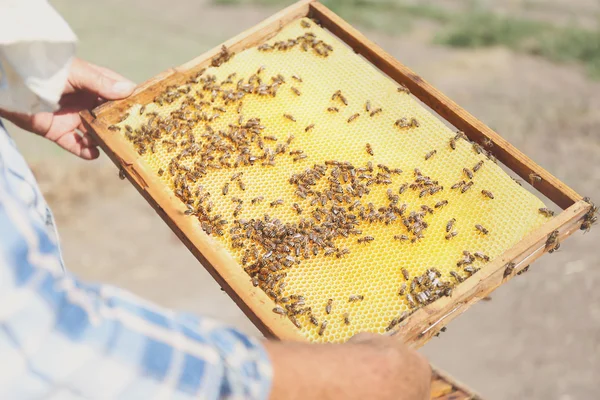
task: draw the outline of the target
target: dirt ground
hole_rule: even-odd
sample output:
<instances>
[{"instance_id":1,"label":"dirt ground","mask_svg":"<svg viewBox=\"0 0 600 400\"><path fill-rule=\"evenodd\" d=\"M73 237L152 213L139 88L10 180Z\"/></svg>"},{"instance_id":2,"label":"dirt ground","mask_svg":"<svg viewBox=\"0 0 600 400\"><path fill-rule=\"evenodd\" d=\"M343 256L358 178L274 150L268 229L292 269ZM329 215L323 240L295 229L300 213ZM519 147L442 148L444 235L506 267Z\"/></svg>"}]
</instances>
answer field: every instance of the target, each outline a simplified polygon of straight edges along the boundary
<instances>
[{"instance_id":1,"label":"dirt ground","mask_svg":"<svg viewBox=\"0 0 600 400\"><path fill-rule=\"evenodd\" d=\"M432 362L481 393L485 399L583 399L596 397L600 370L600 265L597 247L600 242L600 227L586 235L576 234L556 254L542 257L529 271L493 293L493 301L480 303L448 326L448 331L421 349ZM67 267L84 279L119 285L162 305L219 318L258 336L258 332L126 180L119 181L115 167L105 158L93 163L79 162L28 134L11 129L24 152L28 157L57 216ZM536 58L517 55L503 49L459 50L433 46L424 39L428 32L419 29L399 38L367 31L367 35L494 129L537 162L579 192L600 201L600 105L600 82L589 81L581 68L554 64ZM113 68L139 82L165 69L184 62L266 17L274 10L244 7L238 8L216 7L193 1L135 0L126 3L113 0L101 2L52 1L81 37L80 56Z\"/></svg>"}]
</instances>

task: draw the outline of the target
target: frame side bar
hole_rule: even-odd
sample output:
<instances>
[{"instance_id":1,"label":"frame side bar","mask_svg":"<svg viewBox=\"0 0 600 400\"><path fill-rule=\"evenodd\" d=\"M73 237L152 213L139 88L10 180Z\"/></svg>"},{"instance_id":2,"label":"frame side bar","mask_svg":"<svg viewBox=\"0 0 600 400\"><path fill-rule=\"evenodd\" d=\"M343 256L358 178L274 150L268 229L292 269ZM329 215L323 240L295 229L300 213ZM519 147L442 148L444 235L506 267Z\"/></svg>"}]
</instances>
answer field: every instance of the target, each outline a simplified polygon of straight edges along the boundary
<instances>
[{"instance_id":1,"label":"frame side bar","mask_svg":"<svg viewBox=\"0 0 600 400\"><path fill-rule=\"evenodd\" d=\"M533 173L539 175L542 179L540 183L535 183L534 187L564 210L583 198L579 194L545 170L495 132L432 86L350 25L322 4L315 2L310 5L310 16L316 19L353 49L371 62L378 68L394 80L404 85L418 98L457 128L465 132L469 138L481 144L484 138L490 139L494 146L493 154L502 162L525 180L529 181L529 175Z\"/></svg>"}]
</instances>

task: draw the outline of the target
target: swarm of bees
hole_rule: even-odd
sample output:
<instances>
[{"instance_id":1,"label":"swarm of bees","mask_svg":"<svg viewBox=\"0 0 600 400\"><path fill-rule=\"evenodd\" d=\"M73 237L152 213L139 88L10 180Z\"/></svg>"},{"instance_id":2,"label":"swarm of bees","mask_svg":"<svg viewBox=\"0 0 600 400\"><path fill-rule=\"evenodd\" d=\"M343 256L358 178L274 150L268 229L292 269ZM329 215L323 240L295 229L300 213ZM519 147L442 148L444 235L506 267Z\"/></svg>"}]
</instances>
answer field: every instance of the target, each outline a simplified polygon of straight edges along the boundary
<instances>
[{"instance_id":1,"label":"swarm of bees","mask_svg":"<svg viewBox=\"0 0 600 400\"><path fill-rule=\"evenodd\" d=\"M184 214L197 219L206 234L230 238L232 247L240 251L242 266L254 286L263 290L274 302L273 313L286 317L299 329L311 324L320 336L325 334L328 324L336 322L351 325L355 317L340 304L355 307L366 299L362 293L347 294L347 300L329 298L325 304L308 306L303 294L289 294L286 288L288 272L306 260L317 257L344 258L351 250L341 246L339 241L348 238L366 248L379 245L379 240L394 239L397 246L406 246L417 243L428 236L434 217L448 210L447 189L439 181L417 169L406 172L392 165L328 160L290 175L289 181L297 202L262 196L244 199L235 196L251 182L238 167L273 168L281 158L288 157L296 163L309 157L294 144L294 136L284 132L268 135L266 125L260 118L244 115L243 101L253 98L275 98L282 87L296 97L310 95L299 89L304 80L296 74L284 77L261 65L253 75L242 77L233 72L223 81L204 70L198 71L182 86L167 86L153 101L157 105L179 105L165 116L151 111L144 105L138 112L147 120L136 129L124 123L130 115L126 113L118 124L109 126L110 130L125 135L139 154L154 153L160 149L171 156L168 166L158 171L158 175L171 179L173 194L187 207ZM398 293L410 308L391 320L386 330L392 330L408 318L413 311L444 296L451 296L454 287L491 260L484 252L464 250L453 271L445 278L437 268L428 268L424 273L412 277L406 268L401 269L403 279ZM309 31L295 38L258 46L260 52L302 51L312 56L328 57L335 49ZM449 141L450 150L455 150L463 140L469 144L482 160L457 171L460 180L449 189L464 194L476 185L478 172L493 156L479 145L470 142L464 133L458 132ZM443 241L460 241L463 235L476 234L482 239L494 232L480 224L465 228L452 217L441 230L444 236L431 234ZM354 99L339 89L326 99L332 105L320 111L334 118L356 105ZM268 214L252 218L241 217L251 207L263 204L268 210L293 209L298 220L285 222ZM347 112L342 122L358 126L379 114L386 115L381 107L374 107L370 99L359 105L367 115ZM213 195L202 185L202 179L215 170L232 170ZM384 224L399 228L393 238L380 238L363 232L361 225ZM400 117L393 125L405 133L421 126L416 117ZM447 149L445 145L418 155L430 165L436 163ZM212 67L219 67L236 56L224 46L211 61ZM378 205L365 201L367 195L380 188L387 191L386 201ZM300 125L302 118L287 112L276 116L288 126ZM214 198L232 205L231 214L218 214L213 203ZM586 231L596 222L595 209L584 218L581 228ZM408 192L427 204L410 205L400 200ZM484 202L495 198L491 191L477 186L473 194L482 193ZM549 237L546 247L553 252L559 248L558 239ZM314 123L299 126L304 133L319 132ZM235 119L224 127L217 128L216 123L235 113ZM373 146L369 142L363 148L372 160L375 156ZM393 180L396 176L407 177L399 187ZM544 208L538 211L550 217L554 213ZM311 23L302 20L302 27L309 30ZM397 92L411 94L402 85ZM313 307L326 313L313 312ZM318 315L328 318L320 321ZM493 144L483 143L490 149Z\"/></svg>"}]
</instances>

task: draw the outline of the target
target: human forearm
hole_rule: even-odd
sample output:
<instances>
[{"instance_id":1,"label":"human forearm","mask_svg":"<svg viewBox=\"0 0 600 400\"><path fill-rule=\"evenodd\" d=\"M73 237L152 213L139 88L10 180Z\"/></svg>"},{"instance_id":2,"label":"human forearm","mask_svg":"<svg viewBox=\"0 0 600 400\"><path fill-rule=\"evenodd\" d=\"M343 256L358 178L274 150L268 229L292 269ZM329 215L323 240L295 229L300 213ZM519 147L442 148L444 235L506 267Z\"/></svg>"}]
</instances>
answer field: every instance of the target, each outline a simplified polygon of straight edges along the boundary
<instances>
[{"instance_id":1,"label":"human forearm","mask_svg":"<svg viewBox=\"0 0 600 400\"><path fill-rule=\"evenodd\" d=\"M270 398L279 400L312 399L420 399L428 398L429 390L430 368L424 358L402 345L394 339L372 335L367 340L360 343L349 343L341 345L312 345L269 342L265 345L273 365L274 375Z\"/></svg>"}]
</instances>

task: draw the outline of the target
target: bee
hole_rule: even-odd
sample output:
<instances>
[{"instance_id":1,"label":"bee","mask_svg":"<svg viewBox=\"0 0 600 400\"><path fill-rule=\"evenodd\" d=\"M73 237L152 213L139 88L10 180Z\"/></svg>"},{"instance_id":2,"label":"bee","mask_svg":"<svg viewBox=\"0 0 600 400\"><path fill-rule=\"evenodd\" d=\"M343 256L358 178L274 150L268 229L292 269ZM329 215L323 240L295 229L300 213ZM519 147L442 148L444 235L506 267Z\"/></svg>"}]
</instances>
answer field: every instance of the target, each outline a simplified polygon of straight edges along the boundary
<instances>
[{"instance_id":1,"label":"bee","mask_svg":"<svg viewBox=\"0 0 600 400\"><path fill-rule=\"evenodd\" d=\"M243 172L239 172L235 173L231 176L230 181L233 181L240 178L243 174Z\"/></svg>"},{"instance_id":2,"label":"bee","mask_svg":"<svg viewBox=\"0 0 600 400\"><path fill-rule=\"evenodd\" d=\"M494 196L492 192L487 190L482 190L481 193L487 197L491 199L494 199Z\"/></svg>"},{"instance_id":3,"label":"bee","mask_svg":"<svg viewBox=\"0 0 600 400\"><path fill-rule=\"evenodd\" d=\"M119 179L124 180L126 177L125 172L126 171L122 168L119 169L119 175L118 173Z\"/></svg>"},{"instance_id":4,"label":"bee","mask_svg":"<svg viewBox=\"0 0 600 400\"><path fill-rule=\"evenodd\" d=\"M517 265L513 262L510 262L505 265L504 276L503 274L504 278L505 278L511 275L514 270L516 266Z\"/></svg>"},{"instance_id":5,"label":"bee","mask_svg":"<svg viewBox=\"0 0 600 400\"><path fill-rule=\"evenodd\" d=\"M463 172L469 179L473 179L473 172L467 168L463 168Z\"/></svg>"},{"instance_id":6,"label":"bee","mask_svg":"<svg viewBox=\"0 0 600 400\"><path fill-rule=\"evenodd\" d=\"M238 183L238 187L243 191L247 190L246 189L246 187L244 183L240 178L237 182Z\"/></svg>"},{"instance_id":7,"label":"bee","mask_svg":"<svg viewBox=\"0 0 600 400\"><path fill-rule=\"evenodd\" d=\"M409 240L409 237L405 235L395 235L393 238L396 240L405 241Z\"/></svg>"},{"instance_id":8,"label":"bee","mask_svg":"<svg viewBox=\"0 0 600 400\"><path fill-rule=\"evenodd\" d=\"M238 106L236 111L237 111L238 114L241 114L243 106L243 102L240 102ZM242 115L242 119L243 121L243 117Z\"/></svg>"},{"instance_id":9,"label":"bee","mask_svg":"<svg viewBox=\"0 0 600 400\"><path fill-rule=\"evenodd\" d=\"M529 174L529 180L532 186L533 186L535 182L541 182L542 180L541 176L533 172Z\"/></svg>"},{"instance_id":10,"label":"bee","mask_svg":"<svg viewBox=\"0 0 600 400\"><path fill-rule=\"evenodd\" d=\"M411 308L415 308L416 306L416 304L411 294L409 292L406 296L407 301L409 305Z\"/></svg>"},{"instance_id":11,"label":"bee","mask_svg":"<svg viewBox=\"0 0 600 400\"><path fill-rule=\"evenodd\" d=\"M442 200L438 202L433 206L436 208L442 208L448 204L448 200Z\"/></svg>"},{"instance_id":12,"label":"bee","mask_svg":"<svg viewBox=\"0 0 600 400\"><path fill-rule=\"evenodd\" d=\"M401 85L397 88L397 91L403 93L410 94L410 90L405 86L403 84L399 84Z\"/></svg>"},{"instance_id":13,"label":"bee","mask_svg":"<svg viewBox=\"0 0 600 400\"><path fill-rule=\"evenodd\" d=\"M288 114L284 114L283 116L293 122L296 122L296 120L292 115Z\"/></svg>"},{"instance_id":14,"label":"bee","mask_svg":"<svg viewBox=\"0 0 600 400\"><path fill-rule=\"evenodd\" d=\"M391 320L389 324L386 328L385 330L388 331L392 330L400 321L401 320L397 317Z\"/></svg>"},{"instance_id":15,"label":"bee","mask_svg":"<svg viewBox=\"0 0 600 400\"><path fill-rule=\"evenodd\" d=\"M374 241L374 237L370 236L367 236L360 238L356 241L359 243L366 243Z\"/></svg>"},{"instance_id":16,"label":"bee","mask_svg":"<svg viewBox=\"0 0 600 400\"><path fill-rule=\"evenodd\" d=\"M399 188L399 193L402 194L404 193L409 186L409 184L407 183L402 184Z\"/></svg>"},{"instance_id":17,"label":"bee","mask_svg":"<svg viewBox=\"0 0 600 400\"><path fill-rule=\"evenodd\" d=\"M370 117L373 117L378 114L382 112L383 111L381 107L377 108L372 111L371 110Z\"/></svg>"},{"instance_id":18,"label":"bee","mask_svg":"<svg viewBox=\"0 0 600 400\"><path fill-rule=\"evenodd\" d=\"M294 87L291 87L291 89L297 96L301 96L301 94L300 90Z\"/></svg>"},{"instance_id":19,"label":"bee","mask_svg":"<svg viewBox=\"0 0 600 400\"><path fill-rule=\"evenodd\" d=\"M539 212L545 216L547 217L551 217L554 216L555 213L551 210L547 208L539 208Z\"/></svg>"},{"instance_id":20,"label":"bee","mask_svg":"<svg viewBox=\"0 0 600 400\"><path fill-rule=\"evenodd\" d=\"M451 186L451 189L458 189L462 187L462 186L466 184L466 181L462 180L463 181L460 181Z\"/></svg>"},{"instance_id":21,"label":"bee","mask_svg":"<svg viewBox=\"0 0 600 400\"><path fill-rule=\"evenodd\" d=\"M298 213L296 214L301 214L303 211L301 207L296 203L293 203L293 206L294 210Z\"/></svg>"},{"instance_id":22,"label":"bee","mask_svg":"<svg viewBox=\"0 0 600 400\"><path fill-rule=\"evenodd\" d=\"M251 202L253 205L263 201L264 199L264 197L262 196L258 196L260 197L257 197L251 200Z\"/></svg>"},{"instance_id":23,"label":"bee","mask_svg":"<svg viewBox=\"0 0 600 400\"><path fill-rule=\"evenodd\" d=\"M371 104L370 100L367 100L365 106L365 110L368 114L371 110Z\"/></svg>"},{"instance_id":24,"label":"bee","mask_svg":"<svg viewBox=\"0 0 600 400\"><path fill-rule=\"evenodd\" d=\"M464 185L461 189L461 193L465 193L467 191L472 187L474 183L473 181L470 181Z\"/></svg>"},{"instance_id":25,"label":"bee","mask_svg":"<svg viewBox=\"0 0 600 400\"><path fill-rule=\"evenodd\" d=\"M309 125L305 128L305 132L308 132L312 130L315 126L315 124L311 124Z\"/></svg>"},{"instance_id":26,"label":"bee","mask_svg":"<svg viewBox=\"0 0 600 400\"><path fill-rule=\"evenodd\" d=\"M313 325L318 326L319 324L318 319L312 315L310 315L309 320Z\"/></svg>"},{"instance_id":27,"label":"bee","mask_svg":"<svg viewBox=\"0 0 600 400\"><path fill-rule=\"evenodd\" d=\"M129 133L133 133L133 130L131 126L130 125L126 125L124 126L126 131Z\"/></svg>"},{"instance_id":28,"label":"bee","mask_svg":"<svg viewBox=\"0 0 600 400\"><path fill-rule=\"evenodd\" d=\"M347 122L349 123L353 121L359 117L361 115L358 113L356 113L354 114L348 118Z\"/></svg>"},{"instance_id":29,"label":"bee","mask_svg":"<svg viewBox=\"0 0 600 400\"><path fill-rule=\"evenodd\" d=\"M339 112L339 109L336 107L328 107L327 110L329 112Z\"/></svg>"},{"instance_id":30,"label":"bee","mask_svg":"<svg viewBox=\"0 0 600 400\"><path fill-rule=\"evenodd\" d=\"M266 68L266 66L265 65L261 65L258 69L256 73L256 75L258 75L262 73Z\"/></svg>"},{"instance_id":31,"label":"bee","mask_svg":"<svg viewBox=\"0 0 600 400\"><path fill-rule=\"evenodd\" d=\"M452 239L453 237L457 236L458 232L457 231L453 231L445 235L445 239L448 240Z\"/></svg>"},{"instance_id":32,"label":"bee","mask_svg":"<svg viewBox=\"0 0 600 400\"><path fill-rule=\"evenodd\" d=\"M299 329L303 328L302 327L300 323L295 316L291 315L290 314L289 318L292 323Z\"/></svg>"},{"instance_id":33,"label":"bee","mask_svg":"<svg viewBox=\"0 0 600 400\"><path fill-rule=\"evenodd\" d=\"M318 332L318 335L321 336L323 335L327 326L328 322L326 321L327 320L323 321Z\"/></svg>"},{"instance_id":34,"label":"bee","mask_svg":"<svg viewBox=\"0 0 600 400\"><path fill-rule=\"evenodd\" d=\"M401 286L398 294L400 295L398 296L403 296L406 292L407 285L405 284L407 283L403 283L402 286Z\"/></svg>"},{"instance_id":35,"label":"bee","mask_svg":"<svg viewBox=\"0 0 600 400\"><path fill-rule=\"evenodd\" d=\"M119 123L123 122L124 121L129 117L129 113L125 113L120 119L118 122Z\"/></svg>"},{"instance_id":36,"label":"bee","mask_svg":"<svg viewBox=\"0 0 600 400\"><path fill-rule=\"evenodd\" d=\"M295 74L293 76L292 74L292 79L293 79L301 83L303 82L302 78L299 75Z\"/></svg>"},{"instance_id":37,"label":"bee","mask_svg":"<svg viewBox=\"0 0 600 400\"><path fill-rule=\"evenodd\" d=\"M350 325L349 313L344 313L343 318L344 316L344 324L346 325Z\"/></svg>"},{"instance_id":38,"label":"bee","mask_svg":"<svg viewBox=\"0 0 600 400\"><path fill-rule=\"evenodd\" d=\"M470 266L468 266L464 268L465 272L472 274L473 274L479 270L479 268L477 268Z\"/></svg>"},{"instance_id":39,"label":"bee","mask_svg":"<svg viewBox=\"0 0 600 400\"><path fill-rule=\"evenodd\" d=\"M410 275L408 271L404 268L401 269L403 277L408 281L410 279Z\"/></svg>"},{"instance_id":40,"label":"bee","mask_svg":"<svg viewBox=\"0 0 600 400\"><path fill-rule=\"evenodd\" d=\"M270 207L276 207L283 204L285 202L281 199L277 199L279 200L276 200L270 203Z\"/></svg>"},{"instance_id":41,"label":"bee","mask_svg":"<svg viewBox=\"0 0 600 400\"><path fill-rule=\"evenodd\" d=\"M367 143L366 146L366 151L369 155L373 156L374 154L371 144Z\"/></svg>"},{"instance_id":42,"label":"bee","mask_svg":"<svg viewBox=\"0 0 600 400\"><path fill-rule=\"evenodd\" d=\"M457 149L456 148L456 138L451 138L449 142L450 148L453 150Z\"/></svg>"},{"instance_id":43,"label":"bee","mask_svg":"<svg viewBox=\"0 0 600 400\"><path fill-rule=\"evenodd\" d=\"M284 315L288 314L287 313L286 309L283 308L279 306L276 306L272 311L277 314Z\"/></svg>"},{"instance_id":44,"label":"bee","mask_svg":"<svg viewBox=\"0 0 600 400\"><path fill-rule=\"evenodd\" d=\"M410 125L413 127L417 127L416 128L420 127L420 124L417 119L413 117L412 119L411 117L411 121Z\"/></svg>"},{"instance_id":45,"label":"bee","mask_svg":"<svg viewBox=\"0 0 600 400\"><path fill-rule=\"evenodd\" d=\"M327 304L325 308L325 312L328 314L330 314L332 309L333 299L328 299Z\"/></svg>"},{"instance_id":46,"label":"bee","mask_svg":"<svg viewBox=\"0 0 600 400\"><path fill-rule=\"evenodd\" d=\"M223 195L227 195L229 190L229 183L225 183L225 184L222 189L222 193Z\"/></svg>"},{"instance_id":47,"label":"bee","mask_svg":"<svg viewBox=\"0 0 600 400\"><path fill-rule=\"evenodd\" d=\"M119 131L122 129L116 125L113 124L113 125L108 126L108 129L112 131Z\"/></svg>"},{"instance_id":48,"label":"bee","mask_svg":"<svg viewBox=\"0 0 600 400\"><path fill-rule=\"evenodd\" d=\"M447 222L446 227L446 232L450 232L452 228L456 221L456 220L457 219L453 218Z\"/></svg>"},{"instance_id":49,"label":"bee","mask_svg":"<svg viewBox=\"0 0 600 400\"><path fill-rule=\"evenodd\" d=\"M161 176L164 174L164 170L162 168L158 170L158 175Z\"/></svg>"},{"instance_id":50,"label":"bee","mask_svg":"<svg viewBox=\"0 0 600 400\"><path fill-rule=\"evenodd\" d=\"M483 145L490 148L493 147L494 144L493 144L492 140L486 137L483 140Z\"/></svg>"},{"instance_id":51,"label":"bee","mask_svg":"<svg viewBox=\"0 0 600 400\"><path fill-rule=\"evenodd\" d=\"M480 224L476 224L475 227L476 230L481 233L485 235L489 234L489 231L481 225Z\"/></svg>"},{"instance_id":52,"label":"bee","mask_svg":"<svg viewBox=\"0 0 600 400\"><path fill-rule=\"evenodd\" d=\"M450 275L455 278L455 280L459 283L461 283L465 280L455 271L450 271Z\"/></svg>"},{"instance_id":53,"label":"bee","mask_svg":"<svg viewBox=\"0 0 600 400\"><path fill-rule=\"evenodd\" d=\"M425 155L425 160L429 160L432 157L437 153L437 150L433 150L429 152Z\"/></svg>"},{"instance_id":54,"label":"bee","mask_svg":"<svg viewBox=\"0 0 600 400\"><path fill-rule=\"evenodd\" d=\"M421 208L422 210L431 214L433 214L434 210L430 208L430 207L426 205L422 205Z\"/></svg>"},{"instance_id":55,"label":"bee","mask_svg":"<svg viewBox=\"0 0 600 400\"><path fill-rule=\"evenodd\" d=\"M364 295L350 295L349 298L348 302L355 302L364 300Z\"/></svg>"},{"instance_id":56,"label":"bee","mask_svg":"<svg viewBox=\"0 0 600 400\"><path fill-rule=\"evenodd\" d=\"M473 143L472 146L472 147L476 154L480 154L484 152L483 148L477 143Z\"/></svg>"},{"instance_id":57,"label":"bee","mask_svg":"<svg viewBox=\"0 0 600 400\"><path fill-rule=\"evenodd\" d=\"M473 255L481 260L488 262L490 261L490 257L481 252L475 252Z\"/></svg>"},{"instance_id":58,"label":"bee","mask_svg":"<svg viewBox=\"0 0 600 400\"><path fill-rule=\"evenodd\" d=\"M473 167L473 172L476 172L483 166L484 162L485 161L481 160Z\"/></svg>"},{"instance_id":59,"label":"bee","mask_svg":"<svg viewBox=\"0 0 600 400\"><path fill-rule=\"evenodd\" d=\"M550 234L549 235L546 241L545 246L546 249L549 249L553 247L558 243L558 238L559 232L557 229Z\"/></svg>"}]
</instances>

